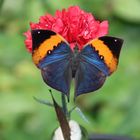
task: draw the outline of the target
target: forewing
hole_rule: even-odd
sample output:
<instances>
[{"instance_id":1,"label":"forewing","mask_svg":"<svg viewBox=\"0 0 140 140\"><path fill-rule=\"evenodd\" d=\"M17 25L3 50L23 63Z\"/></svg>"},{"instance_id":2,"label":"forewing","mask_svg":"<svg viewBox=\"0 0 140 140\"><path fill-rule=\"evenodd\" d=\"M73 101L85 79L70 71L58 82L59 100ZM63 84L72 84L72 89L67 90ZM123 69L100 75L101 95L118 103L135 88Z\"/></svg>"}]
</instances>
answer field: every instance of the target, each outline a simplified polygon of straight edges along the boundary
<instances>
[{"instance_id":1,"label":"forewing","mask_svg":"<svg viewBox=\"0 0 140 140\"><path fill-rule=\"evenodd\" d=\"M102 60L102 61L106 66L108 70L108 75L112 74L117 68L119 57L121 49L123 42L123 40L119 38L114 37L104 36L105 37L101 37L97 39L95 39L89 42L89 46L90 44L91 46ZM103 69L101 68L100 70L102 71Z\"/></svg>"},{"instance_id":2,"label":"forewing","mask_svg":"<svg viewBox=\"0 0 140 140\"><path fill-rule=\"evenodd\" d=\"M69 95L70 85L71 80L72 76L71 68L71 64L70 64L72 56L73 55L71 50L69 46L65 40L59 35L52 31L48 30L33 30L32 32L33 50L32 55L33 61L37 67L41 70L42 76L46 84L57 90L58 90L67 95Z\"/></svg>"}]
</instances>

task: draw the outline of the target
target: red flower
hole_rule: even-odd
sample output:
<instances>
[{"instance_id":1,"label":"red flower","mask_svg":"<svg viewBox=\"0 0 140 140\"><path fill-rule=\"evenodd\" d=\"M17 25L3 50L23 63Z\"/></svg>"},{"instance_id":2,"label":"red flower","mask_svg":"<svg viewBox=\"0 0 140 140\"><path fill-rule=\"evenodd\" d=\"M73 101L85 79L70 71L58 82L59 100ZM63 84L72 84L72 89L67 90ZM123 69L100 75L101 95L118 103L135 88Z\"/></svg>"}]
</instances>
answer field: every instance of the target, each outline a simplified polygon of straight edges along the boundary
<instances>
[{"instance_id":1,"label":"red flower","mask_svg":"<svg viewBox=\"0 0 140 140\"><path fill-rule=\"evenodd\" d=\"M62 11L57 10L55 15L54 17L48 14L44 15L46 16L41 16L39 20L39 23L30 23L30 24L31 29L44 29L53 30L53 31L58 33L66 39L69 43L71 48L73 49L73 47L77 44L80 50L83 46L84 45L89 41L95 38L106 35L108 32L108 21L105 21L101 22L95 19L91 13L88 13L82 10L77 6L72 6L68 8L68 10L63 9ZM24 33L25 37L26 35L25 45L29 52L32 52L32 43L31 34L30 30Z\"/></svg>"}]
</instances>

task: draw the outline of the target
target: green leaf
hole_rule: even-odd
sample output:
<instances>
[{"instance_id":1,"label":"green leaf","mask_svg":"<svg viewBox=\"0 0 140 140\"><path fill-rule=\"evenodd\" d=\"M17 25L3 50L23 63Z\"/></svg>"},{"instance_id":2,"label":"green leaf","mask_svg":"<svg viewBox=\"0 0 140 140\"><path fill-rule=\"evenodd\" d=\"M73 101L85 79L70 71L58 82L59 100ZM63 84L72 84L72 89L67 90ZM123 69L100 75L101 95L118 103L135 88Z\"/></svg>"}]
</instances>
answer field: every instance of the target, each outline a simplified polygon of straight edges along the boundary
<instances>
[{"instance_id":1,"label":"green leaf","mask_svg":"<svg viewBox=\"0 0 140 140\"><path fill-rule=\"evenodd\" d=\"M76 107L75 109L76 111L80 116L86 123L89 123L89 121L83 113L79 107Z\"/></svg>"},{"instance_id":2,"label":"green leaf","mask_svg":"<svg viewBox=\"0 0 140 140\"><path fill-rule=\"evenodd\" d=\"M53 103L50 102L46 100L39 99L35 97L33 97L36 101L42 104L44 104L51 107L54 107Z\"/></svg>"}]
</instances>

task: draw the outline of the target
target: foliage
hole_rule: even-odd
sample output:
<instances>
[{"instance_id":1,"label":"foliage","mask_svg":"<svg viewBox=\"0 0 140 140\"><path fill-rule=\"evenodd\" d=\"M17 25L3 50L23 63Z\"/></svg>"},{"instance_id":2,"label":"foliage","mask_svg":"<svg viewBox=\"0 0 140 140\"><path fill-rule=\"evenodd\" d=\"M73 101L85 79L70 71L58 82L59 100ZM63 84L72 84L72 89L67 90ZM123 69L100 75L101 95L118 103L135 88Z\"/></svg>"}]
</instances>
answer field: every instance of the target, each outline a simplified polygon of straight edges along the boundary
<instances>
[{"instance_id":1,"label":"foliage","mask_svg":"<svg viewBox=\"0 0 140 140\"><path fill-rule=\"evenodd\" d=\"M77 103L87 117L90 123L84 122L82 118L80 118L76 111L73 111L72 118L77 121L88 130L89 133L94 133L126 135L132 136L140 139L140 122L139 124L140 112L139 108L140 104L140 85L139 87L140 79L140 38L139 40L140 32L140 15L139 17L140 9L139 10L140 4L138 0L114 0L71 0L42 0L38 1L32 0L20 0L16 1L12 0L0 0L0 56L0 140L41 140L50 139L52 132L58 125L54 111L51 107L47 107L37 103L33 98L33 96L38 97L42 99L46 99L51 101L51 97L48 91L49 88L43 82L39 71L32 62L30 54L25 50L23 33L29 28L29 22L32 21L37 22L39 17L46 12L53 14L57 9L61 9L65 7L69 7L71 5L79 5L80 7L88 12L92 12L97 19L108 19L110 27L109 31L109 35L120 37L124 39L124 43L120 58L119 66L117 72L107 79L106 83L101 89L94 93L81 96L77 98ZM60 100L60 96L59 92L53 90L54 96ZM72 108L74 104L71 102L68 106ZM73 85L70 91L73 92Z\"/></svg>"}]
</instances>

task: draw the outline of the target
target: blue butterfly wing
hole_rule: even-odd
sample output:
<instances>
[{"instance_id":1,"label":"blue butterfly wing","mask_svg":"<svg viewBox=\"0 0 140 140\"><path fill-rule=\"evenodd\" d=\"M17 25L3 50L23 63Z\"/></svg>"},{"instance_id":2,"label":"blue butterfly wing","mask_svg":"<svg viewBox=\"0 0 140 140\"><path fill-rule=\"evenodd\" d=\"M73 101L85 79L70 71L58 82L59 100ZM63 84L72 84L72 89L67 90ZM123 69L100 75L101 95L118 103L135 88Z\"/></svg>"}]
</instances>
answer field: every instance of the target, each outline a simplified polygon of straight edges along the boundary
<instances>
[{"instance_id":1,"label":"blue butterfly wing","mask_svg":"<svg viewBox=\"0 0 140 140\"><path fill-rule=\"evenodd\" d=\"M48 30L33 30L32 32L33 46L33 50L32 55L33 61L36 65L41 71L42 76L45 83L51 87L55 89L60 91L69 97L70 85L72 77L71 64L71 59L73 54L72 51L66 41L59 35L52 31Z\"/></svg>"},{"instance_id":2,"label":"blue butterfly wing","mask_svg":"<svg viewBox=\"0 0 140 140\"><path fill-rule=\"evenodd\" d=\"M120 52L123 42L123 40L119 38L105 36L103 37L98 38L100 39L91 40L83 49L79 54L78 58L79 66L75 75L75 96L86 93L94 91L100 88L104 83L106 79L106 77L110 75L116 70L118 62Z\"/></svg>"},{"instance_id":3,"label":"blue butterfly wing","mask_svg":"<svg viewBox=\"0 0 140 140\"><path fill-rule=\"evenodd\" d=\"M66 95L69 96L70 86L71 81L72 77L72 74L70 60L72 56L70 55L72 55L71 51L69 47L66 43L62 42L52 53L52 54L44 58L44 60L40 62L39 66L41 70L42 76L46 84L50 86L55 89L60 91Z\"/></svg>"},{"instance_id":4,"label":"blue butterfly wing","mask_svg":"<svg viewBox=\"0 0 140 140\"><path fill-rule=\"evenodd\" d=\"M98 89L104 84L108 71L105 65L104 64L90 45L88 45L82 50L78 57L79 61L79 66L76 73L75 78L75 96L78 96L82 94L87 93L94 91ZM92 52L94 51L94 53Z\"/></svg>"}]
</instances>

